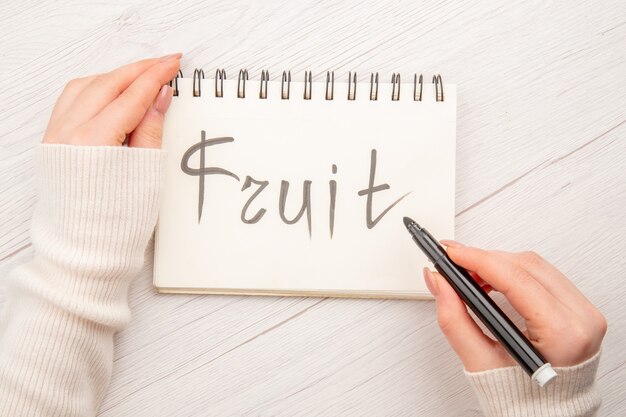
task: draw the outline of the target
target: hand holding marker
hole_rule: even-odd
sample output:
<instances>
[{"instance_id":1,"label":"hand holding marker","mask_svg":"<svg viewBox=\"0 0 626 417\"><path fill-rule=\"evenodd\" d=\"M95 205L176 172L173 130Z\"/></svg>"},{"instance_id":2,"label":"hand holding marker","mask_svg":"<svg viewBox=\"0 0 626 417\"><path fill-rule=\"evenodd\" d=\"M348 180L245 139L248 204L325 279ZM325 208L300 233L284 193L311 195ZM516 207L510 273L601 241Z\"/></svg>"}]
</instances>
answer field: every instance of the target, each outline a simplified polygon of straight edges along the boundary
<instances>
[{"instance_id":1,"label":"hand holding marker","mask_svg":"<svg viewBox=\"0 0 626 417\"><path fill-rule=\"evenodd\" d=\"M465 247L455 242L442 241L448 248L446 252L426 230L405 216L404 223L416 243L429 258L439 272L433 274L426 267L424 273L427 284L437 301L439 323L448 340L461 359L467 371L474 372L513 365L513 357L541 387L557 376L550 363L556 366L571 366L584 361L598 352L607 326L605 318L578 290L568 279L553 266L532 252L512 253ZM506 296L513 306L526 320L528 338L509 320L467 270ZM472 319L461 299L465 302L482 322L487 326L500 343L486 336ZM538 348L544 353L549 362L539 353Z\"/></svg>"}]
</instances>

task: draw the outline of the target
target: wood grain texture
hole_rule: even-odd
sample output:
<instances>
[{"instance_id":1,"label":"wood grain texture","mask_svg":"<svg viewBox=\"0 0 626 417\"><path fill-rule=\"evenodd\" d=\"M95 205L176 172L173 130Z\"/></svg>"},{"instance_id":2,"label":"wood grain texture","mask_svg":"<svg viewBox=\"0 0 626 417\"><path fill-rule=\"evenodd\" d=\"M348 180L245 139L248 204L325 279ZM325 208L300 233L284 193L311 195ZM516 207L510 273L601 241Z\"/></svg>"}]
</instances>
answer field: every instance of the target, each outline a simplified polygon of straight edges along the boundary
<instances>
[{"instance_id":1,"label":"wood grain texture","mask_svg":"<svg viewBox=\"0 0 626 417\"><path fill-rule=\"evenodd\" d=\"M457 164L457 239L470 244L509 250L534 249L566 273L607 316L609 323L598 380L604 397L602 416L624 415L626 382L623 347L626 342L624 291L626 240L626 52L626 3L620 0L594 1L376 1L372 0L230 1L207 2L146 0L96 2L8 1L0 12L2 38L0 128L0 304L4 299L2 277L15 265L33 256L28 229L34 203L32 147L41 140L52 106L67 79L104 71L141 57L184 51L183 70L188 75L198 66L209 73L222 66L231 77L244 66L256 80L263 68L276 80L284 68L301 77L306 68L318 79L329 69L341 80L356 69L361 81L369 81L369 73L377 70L385 81L396 71L410 78L414 72L439 73L459 86ZM480 409L462 374L460 364L436 328L433 302L276 297L157 295L151 286L150 260L131 289L132 324L118 335L113 379L99 416L330 416L347 415L394 416L479 416Z\"/></svg>"}]
</instances>

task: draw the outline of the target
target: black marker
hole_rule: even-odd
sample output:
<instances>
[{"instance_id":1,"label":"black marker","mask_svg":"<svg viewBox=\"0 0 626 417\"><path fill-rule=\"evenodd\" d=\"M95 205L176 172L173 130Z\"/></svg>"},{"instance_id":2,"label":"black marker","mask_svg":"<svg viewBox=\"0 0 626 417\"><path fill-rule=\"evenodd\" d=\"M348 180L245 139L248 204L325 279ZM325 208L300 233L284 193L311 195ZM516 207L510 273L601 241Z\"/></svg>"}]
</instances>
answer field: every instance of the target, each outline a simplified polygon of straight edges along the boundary
<instances>
[{"instance_id":1,"label":"black marker","mask_svg":"<svg viewBox=\"0 0 626 417\"><path fill-rule=\"evenodd\" d=\"M543 386L557 375L551 366L489 296L464 268L460 267L451 260L444 249L430 233L408 217L403 217L404 224L420 249L425 253L436 269L448 282L465 303L485 325L510 354L539 386Z\"/></svg>"}]
</instances>

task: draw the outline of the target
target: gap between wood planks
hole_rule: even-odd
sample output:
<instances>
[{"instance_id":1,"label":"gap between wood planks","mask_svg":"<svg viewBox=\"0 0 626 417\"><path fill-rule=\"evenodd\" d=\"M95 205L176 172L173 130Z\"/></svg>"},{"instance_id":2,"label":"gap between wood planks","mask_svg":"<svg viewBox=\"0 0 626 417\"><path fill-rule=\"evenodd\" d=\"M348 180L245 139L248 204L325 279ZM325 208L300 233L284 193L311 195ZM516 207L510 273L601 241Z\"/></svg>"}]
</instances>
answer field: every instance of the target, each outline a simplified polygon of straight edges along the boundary
<instances>
[{"instance_id":1,"label":"gap between wood planks","mask_svg":"<svg viewBox=\"0 0 626 417\"><path fill-rule=\"evenodd\" d=\"M32 246L32 243L30 242L17 249L5 256L1 258L0 257L0 262L4 261L13 256Z\"/></svg>"},{"instance_id":2,"label":"gap between wood planks","mask_svg":"<svg viewBox=\"0 0 626 417\"><path fill-rule=\"evenodd\" d=\"M458 217L488 200L516 183L538 169L550 166L568 157L591 144L600 139L621 126L626 122L626 120L624 120L615 126L573 150L555 159L543 162L537 165L516 178L507 183L491 193L457 213L454 217Z\"/></svg>"}]
</instances>

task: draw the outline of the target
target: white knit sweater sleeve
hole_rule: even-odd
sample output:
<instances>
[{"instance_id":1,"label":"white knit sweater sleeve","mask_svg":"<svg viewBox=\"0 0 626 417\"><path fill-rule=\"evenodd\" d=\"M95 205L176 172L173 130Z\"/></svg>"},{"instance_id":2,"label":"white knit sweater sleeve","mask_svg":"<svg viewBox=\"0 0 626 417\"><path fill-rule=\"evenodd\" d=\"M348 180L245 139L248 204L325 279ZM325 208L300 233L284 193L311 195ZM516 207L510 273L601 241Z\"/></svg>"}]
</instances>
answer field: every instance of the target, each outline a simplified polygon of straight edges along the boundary
<instances>
[{"instance_id":1,"label":"white knit sweater sleeve","mask_svg":"<svg viewBox=\"0 0 626 417\"><path fill-rule=\"evenodd\" d=\"M130 316L127 299L129 285L144 263L144 253L156 223L164 151L152 149L39 144L35 153L36 174L39 197L32 220L31 233L34 255L33 259L13 269L6 280L6 301L0 313L0 416L95 416L108 386L112 369L114 333L128 323Z\"/></svg>"},{"instance_id":2,"label":"white knit sweater sleeve","mask_svg":"<svg viewBox=\"0 0 626 417\"><path fill-rule=\"evenodd\" d=\"M464 371L479 400L486 417L591 417L596 415L601 404L601 397L595 382L601 352L597 352L594 356L577 365L568 367L555 367L558 376L541 389L519 366L501 368L480 372L472 372Z\"/></svg>"}]
</instances>

